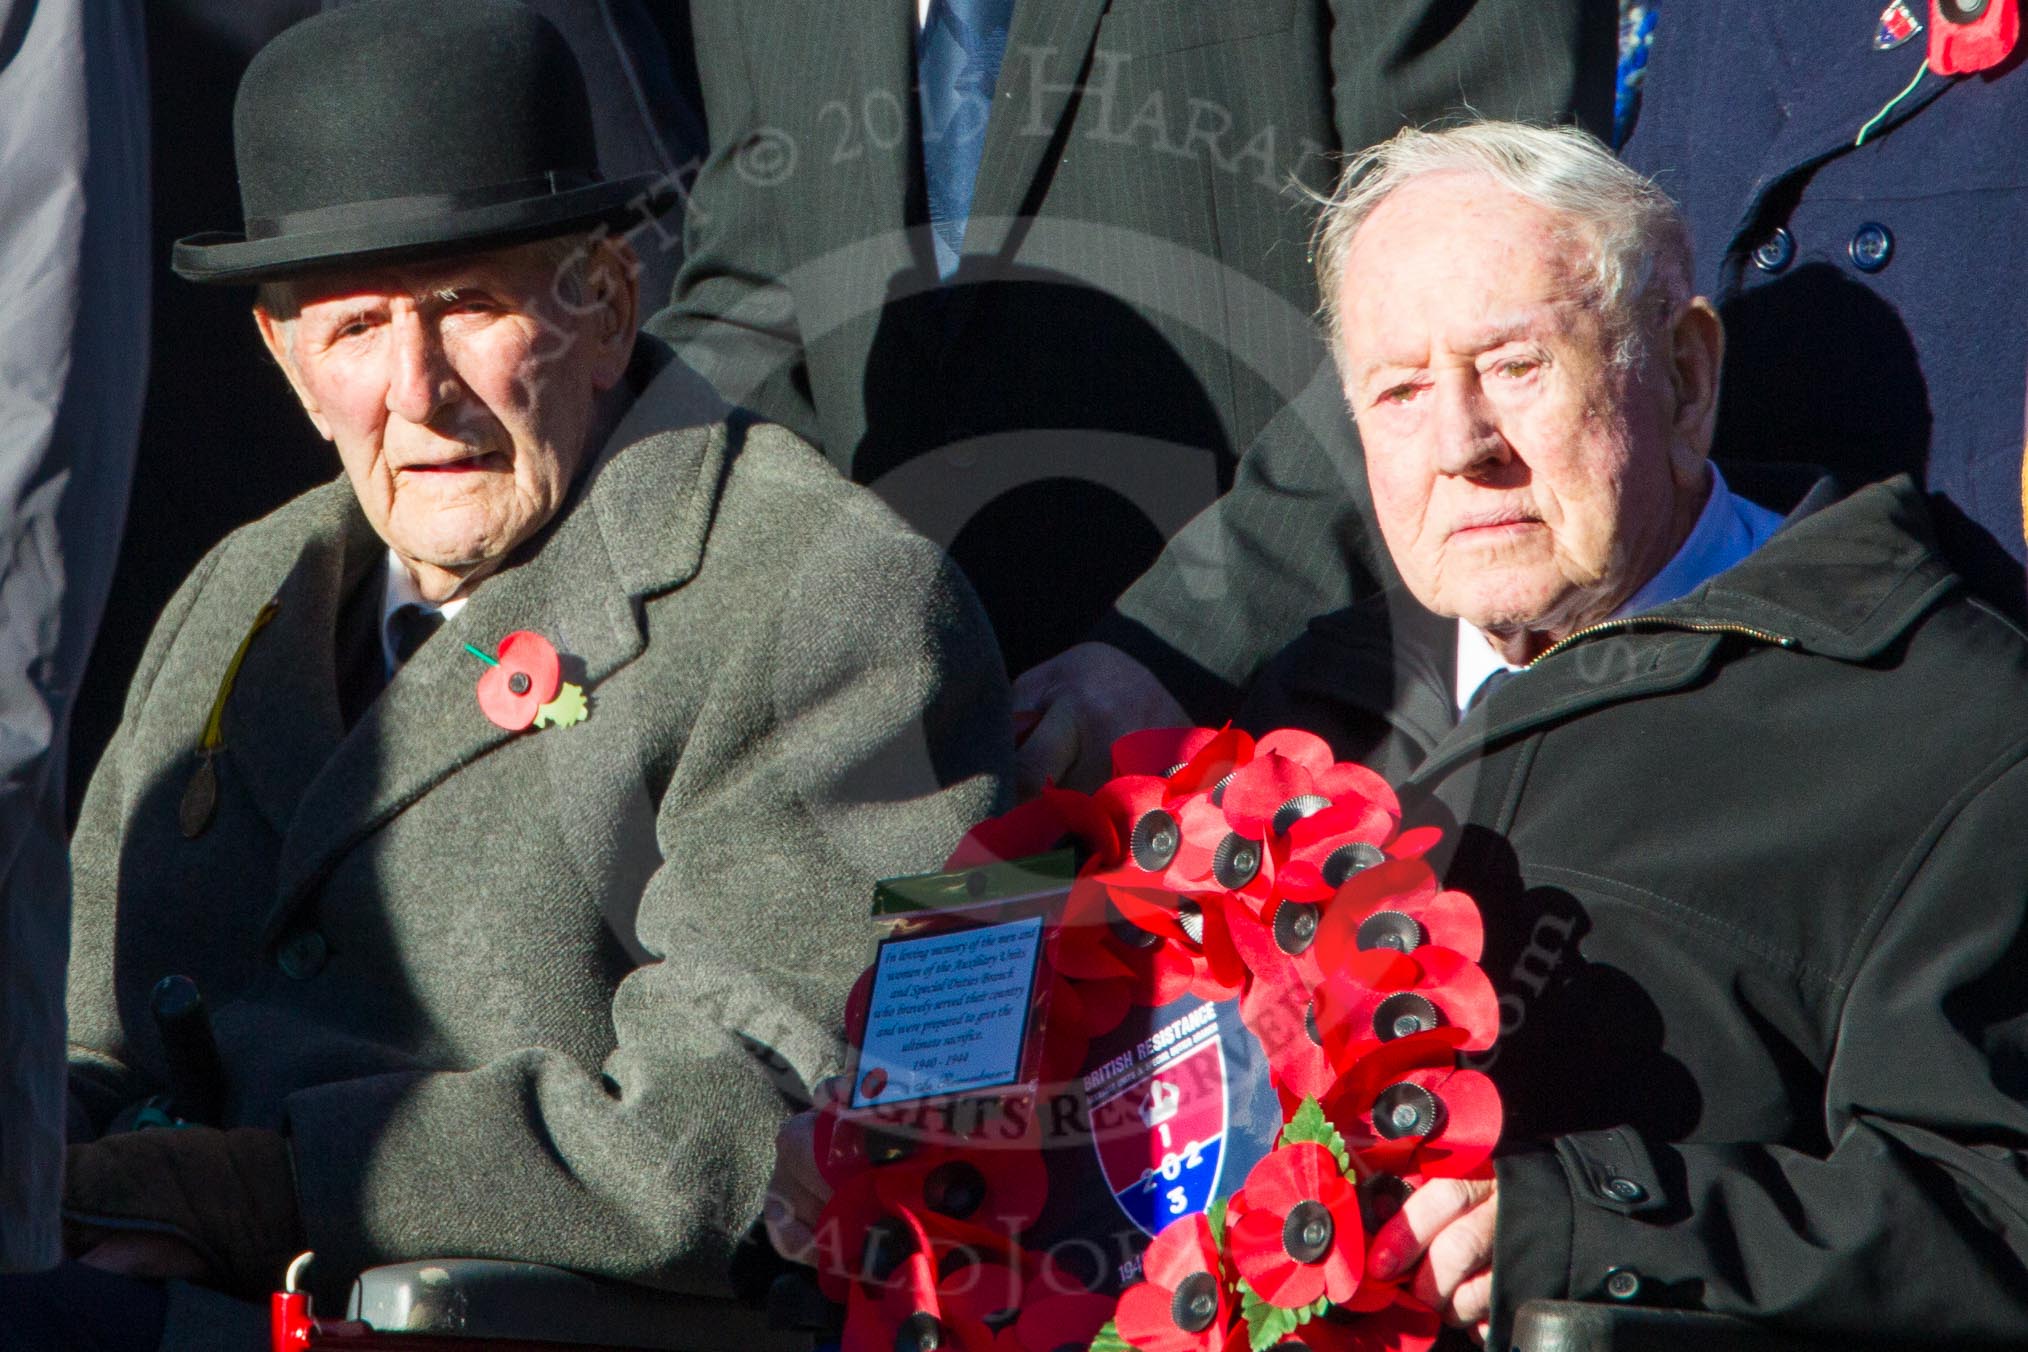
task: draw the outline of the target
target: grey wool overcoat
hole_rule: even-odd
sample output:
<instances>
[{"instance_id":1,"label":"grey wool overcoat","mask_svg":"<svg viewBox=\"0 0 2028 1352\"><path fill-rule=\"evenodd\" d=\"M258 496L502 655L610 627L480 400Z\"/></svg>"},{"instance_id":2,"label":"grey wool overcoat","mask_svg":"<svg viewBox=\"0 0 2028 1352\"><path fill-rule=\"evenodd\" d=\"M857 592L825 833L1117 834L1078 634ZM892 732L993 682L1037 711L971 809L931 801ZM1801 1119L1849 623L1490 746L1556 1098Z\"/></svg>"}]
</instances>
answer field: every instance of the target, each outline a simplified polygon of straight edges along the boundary
<instances>
[{"instance_id":1,"label":"grey wool overcoat","mask_svg":"<svg viewBox=\"0 0 2028 1352\"><path fill-rule=\"evenodd\" d=\"M1000 806L1011 749L1004 674L983 615L948 559L782 428L739 420L656 433L651 386L562 512L409 661L348 731L339 707L343 600L383 570L387 554L343 481L324 486L231 535L203 560L161 617L75 832L76 914L70 997L74 1107L100 1131L165 1075L147 994L165 973L192 975L211 1004L228 1083L223 1124L281 1128L290 1135L315 1289L339 1295L359 1267L431 1256L512 1257L707 1294L722 1290L727 1253L760 1209L785 1093L838 1067L835 1017L873 942L867 907L875 878L937 866L969 825ZM585 722L509 734L481 715L476 656L516 629L548 636L590 702ZM223 703L216 816L194 839L178 826L201 735L232 660L271 597L279 606L251 640ZM183 1291L167 1343L198 1324L205 1292Z\"/></svg>"}]
</instances>

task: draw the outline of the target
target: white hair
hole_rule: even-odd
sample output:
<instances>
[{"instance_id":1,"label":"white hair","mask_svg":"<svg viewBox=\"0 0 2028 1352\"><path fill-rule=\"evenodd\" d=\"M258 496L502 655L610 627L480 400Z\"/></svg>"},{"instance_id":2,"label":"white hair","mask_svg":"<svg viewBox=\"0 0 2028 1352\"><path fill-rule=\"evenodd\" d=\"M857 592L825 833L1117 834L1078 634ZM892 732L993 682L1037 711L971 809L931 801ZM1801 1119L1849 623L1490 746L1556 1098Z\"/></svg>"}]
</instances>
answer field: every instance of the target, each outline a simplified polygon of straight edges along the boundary
<instances>
[{"instance_id":1,"label":"white hair","mask_svg":"<svg viewBox=\"0 0 2028 1352\"><path fill-rule=\"evenodd\" d=\"M1332 195L1325 200L1311 243L1325 324L1335 353L1343 340L1337 298L1353 237L1384 199L1412 181L1435 174L1472 173L1568 221L1568 236L1588 250L1592 270L1588 300L1600 309L1617 340L1614 362L1625 367L1642 357L1652 328L1690 295L1692 272L1688 230L1678 209L1655 183L1621 163L1602 142L1580 129L1484 120L1441 130L1406 129L1358 154L1345 164Z\"/></svg>"}]
</instances>

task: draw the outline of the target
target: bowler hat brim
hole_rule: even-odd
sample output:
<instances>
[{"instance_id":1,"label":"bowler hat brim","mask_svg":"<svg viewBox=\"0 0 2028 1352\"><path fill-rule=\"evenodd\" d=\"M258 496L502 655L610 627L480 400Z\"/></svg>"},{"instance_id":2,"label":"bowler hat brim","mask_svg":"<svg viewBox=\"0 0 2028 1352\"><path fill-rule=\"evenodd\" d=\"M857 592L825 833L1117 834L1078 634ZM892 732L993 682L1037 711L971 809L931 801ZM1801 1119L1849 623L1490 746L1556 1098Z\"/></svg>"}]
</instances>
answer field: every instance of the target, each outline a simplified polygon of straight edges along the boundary
<instances>
[{"instance_id":1,"label":"bowler hat brim","mask_svg":"<svg viewBox=\"0 0 2028 1352\"><path fill-rule=\"evenodd\" d=\"M510 245L604 224L619 227L640 222L667 209L678 193L665 175L643 174L520 199L459 208L436 204L413 215L254 239L226 232L202 233L176 241L171 268L187 281L211 283L248 283L345 266L384 265Z\"/></svg>"}]
</instances>

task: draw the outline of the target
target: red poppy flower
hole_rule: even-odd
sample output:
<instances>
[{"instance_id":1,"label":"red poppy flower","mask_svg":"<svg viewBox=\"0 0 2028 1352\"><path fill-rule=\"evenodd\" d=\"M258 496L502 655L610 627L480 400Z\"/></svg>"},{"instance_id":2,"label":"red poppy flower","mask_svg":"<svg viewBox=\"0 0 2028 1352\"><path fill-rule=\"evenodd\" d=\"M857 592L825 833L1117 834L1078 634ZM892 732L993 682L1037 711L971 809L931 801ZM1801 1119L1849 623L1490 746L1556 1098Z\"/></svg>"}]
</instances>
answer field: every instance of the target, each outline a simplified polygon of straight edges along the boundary
<instances>
[{"instance_id":1,"label":"red poppy flower","mask_svg":"<svg viewBox=\"0 0 2028 1352\"><path fill-rule=\"evenodd\" d=\"M813 1148L821 1175L835 1188L842 1188L876 1168L899 1163L933 1149L948 1148L955 1144L942 1129L940 1120L908 1104L894 1104L867 1110L851 1109L849 1088L834 1101L819 1103L813 1133Z\"/></svg>"},{"instance_id":2,"label":"red poppy flower","mask_svg":"<svg viewBox=\"0 0 2028 1352\"><path fill-rule=\"evenodd\" d=\"M947 1228L952 1221L999 1232L1019 1233L1039 1219L1048 1194L1048 1174L1037 1142L1006 1142L990 1139L968 1148L928 1147L892 1164L875 1166L870 1172L877 1195L886 1206L908 1209L932 1228Z\"/></svg>"},{"instance_id":3,"label":"red poppy flower","mask_svg":"<svg viewBox=\"0 0 2028 1352\"><path fill-rule=\"evenodd\" d=\"M1343 1135L1347 1144L1370 1168L1392 1173L1452 1177L1466 1176L1486 1162L1499 1138L1503 1117L1498 1091L1484 1074L1456 1066L1456 1047L1467 1035L1461 1028L1441 1027L1377 1045L1346 1072L1321 1103L1325 1113Z\"/></svg>"},{"instance_id":4,"label":"red poppy flower","mask_svg":"<svg viewBox=\"0 0 2028 1352\"><path fill-rule=\"evenodd\" d=\"M1281 1342L1269 1346L1281 1352L1367 1352L1429 1352L1442 1330L1438 1314L1412 1301L1392 1301L1370 1313L1333 1310L1302 1325Z\"/></svg>"},{"instance_id":5,"label":"red poppy flower","mask_svg":"<svg viewBox=\"0 0 2028 1352\"><path fill-rule=\"evenodd\" d=\"M1243 1189L1245 1210L1237 1221L1228 1220L1228 1249L1239 1274L1262 1300L1282 1308L1300 1308L1327 1296L1334 1302L1349 1301L1357 1290L1365 1265L1365 1238L1356 1188L1341 1172L1329 1149L1312 1142L1299 1142L1273 1150L1253 1168Z\"/></svg>"},{"instance_id":6,"label":"red poppy flower","mask_svg":"<svg viewBox=\"0 0 2028 1352\"><path fill-rule=\"evenodd\" d=\"M854 1286L846 1302L847 1317L840 1345L841 1352L898 1352L915 1349L925 1352L995 1352L993 1330L962 1306L948 1301L940 1284L924 1293L913 1280L878 1287L863 1283Z\"/></svg>"},{"instance_id":7,"label":"red poppy flower","mask_svg":"<svg viewBox=\"0 0 2028 1352\"><path fill-rule=\"evenodd\" d=\"M1222 1277L1220 1259L1206 1217L1199 1212L1168 1225L1155 1239L1142 1256L1142 1280L1127 1288L1120 1296L1115 1321L1121 1337L1142 1352L1220 1352L1237 1308Z\"/></svg>"},{"instance_id":8,"label":"red poppy flower","mask_svg":"<svg viewBox=\"0 0 2028 1352\"><path fill-rule=\"evenodd\" d=\"M1166 779L1173 772L1182 768L1220 735L1220 730L1207 728L1159 728L1142 730L1127 734L1116 740L1111 749L1112 776L1156 776Z\"/></svg>"},{"instance_id":9,"label":"red poppy flower","mask_svg":"<svg viewBox=\"0 0 2028 1352\"><path fill-rule=\"evenodd\" d=\"M1020 1253L1019 1240L1008 1232L885 1201L876 1182L877 1168L841 1184L820 1214L815 1231L815 1264L820 1285L829 1300L844 1303L855 1286L877 1287L908 1276L902 1265L920 1260L925 1266L931 1286L954 1254L977 1260L1007 1261Z\"/></svg>"},{"instance_id":10,"label":"red poppy flower","mask_svg":"<svg viewBox=\"0 0 2028 1352\"><path fill-rule=\"evenodd\" d=\"M1090 1042L1118 1027L1134 1004L1134 983L1131 977L1090 980L1071 979L1051 967L1037 1073L1044 1086L1066 1086L1080 1077Z\"/></svg>"},{"instance_id":11,"label":"red poppy flower","mask_svg":"<svg viewBox=\"0 0 2028 1352\"><path fill-rule=\"evenodd\" d=\"M1317 1036L1311 1008L1311 991L1297 960L1278 946L1273 925L1247 913L1238 905L1227 908L1231 941L1252 974L1239 1001L1241 1020L1259 1043L1268 1060L1271 1080L1281 1097L1284 1113L1292 1112L1304 1097L1320 1097L1336 1082L1337 1073Z\"/></svg>"},{"instance_id":12,"label":"red poppy flower","mask_svg":"<svg viewBox=\"0 0 2028 1352\"><path fill-rule=\"evenodd\" d=\"M1087 875L1109 884L1180 891L1190 887L1192 879L1210 868L1211 848L1192 839L1182 826L1187 812L1201 813L1210 806L1199 798L1180 797L1172 793L1169 780L1150 775L1133 775L1113 779L1094 792L1093 803L1106 816L1119 848L1100 862L1096 855Z\"/></svg>"},{"instance_id":13,"label":"red poppy flower","mask_svg":"<svg viewBox=\"0 0 2028 1352\"><path fill-rule=\"evenodd\" d=\"M500 640L496 663L488 667L477 683L478 702L484 715L499 727L513 732L531 727L541 706L555 699L561 687L560 659L554 647L541 635L528 631L513 631Z\"/></svg>"},{"instance_id":14,"label":"red poppy flower","mask_svg":"<svg viewBox=\"0 0 2028 1352\"><path fill-rule=\"evenodd\" d=\"M1201 793L1215 793L1228 777L1253 758L1256 743L1244 730L1229 727L1222 729L1206 742L1182 765L1167 777L1171 796L1178 799Z\"/></svg>"},{"instance_id":15,"label":"red poppy flower","mask_svg":"<svg viewBox=\"0 0 2028 1352\"><path fill-rule=\"evenodd\" d=\"M1130 925L1157 935L1190 958L1192 966L1191 993L1210 1001L1227 1000L1239 994L1248 971L1234 948L1226 921L1228 907L1222 894L1197 894L1181 898L1143 889L1114 888L1109 891L1115 909Z\"/></svg>"},{"instance_id":16,"label":"red poppy flower","mask_svg":"<svg viewBox=\"0 0 2028 1352\"><path fill-rule=\"evenodd\" d=\"M1493 986L1479 966L1453 950L1425 945L1405 954L1384 947L1346 954L1314 994L1315 1021L1325 1052L1335 1066L1348 1068L1375 1043L1389 1042L1440 1026L1456 1027L1467 1033L1459 1051L1480 1051L1491 1047L1498 1034L1500 1012Z\"/></svg>"},{"instance_id":17,"label":"red poppy flower","mask_svg":"<svg viewBox=\"0 0 2028 1352\"><path fill-rule=\"evenodd\" d=\"M994 1352L1058 1352L1063 1348L1086 1349L1102 1327L1113 1317L1115 1302L1112 1297L1095 1294L1067 1294L1050 1296L1025 1302L1016 1321L998 1332Z\"/></svg>"},{"instance_id":18,"label":"red poppy flower","mask_svg":"<svg viewBox=\"0 0 2028 1352\"><path fill-rule=\"evenodd\" d=\"M1197 977L1198 957L1159 933L1138 925L1123 914L1115 898L1132 890L1110 888L1088 876L1074 880L1055 937L1050 959L1058 971L1077 980L1127 979L1134 1003L1158 1007L1181 996ZM1161 893L1148 905L1159 909Z\"/></svg>"},{"instance_id":19,"label":"red poppy flower","mask_svg":"<svg viewBox=\"0 0 2028 1352\"><path fill-rule=\"evenodd\" d=\"M1058 848L1066 839L1075 839L1096 857L1113 857L1120 847L1106 814L1084 794L1048 785L1035 798L972 828L944 863L944 871L957 871L998 862L1026 858Z\"/></svg>"},{"instance_id":20,"label":"red poppy flower","mask_svg":"<svg viewBox=\"0 0 2028 1352\"><path fill-rule=\"evenodd\" d=\"M1317 959L1325 973L1339 968L1357 952L1383 947L1406 953L1427 945L1449 948L1476 962L1483 951L1483 923L1476 904L1465 893L1440 890L1434 871L1421 859L1390 859L1351 876L1337 891L1316 934Z\"/></svg>"},{"instance_id":21,"label":"red poppy flower","mask_svg":"<svg viewBox=\"0 0 2028 1352\"><path fill-rule=\"evenodd\" d=\"M1390 857L1401 859L1422 858L1442 839L1442 829L1431 824L1402 831L1386 848Z\"/></svg>"},{"instance_id":22,"label":"red poppy flower","mask_svg":"<svg viewBox=\"0 0 2028 1352\"><path fill-rule=\"evenodd\" d=\"M1319 761L1327 753L1316 739L1284 730L1261 740L1252 759L1236 769L1205 799L1219 808L1218 817L1200 812L1183 820L1185 839L1212 857L1193 880L1197 888L1217 887L1245 900L1257 912L1284 896L1312 902L1324 899L1356 869L1384 861L1382 846L1391 838L1400 815L1397 800L1381 779L1362 767ZM1277 745L1296 753L1283 755Z\"/></svg>"}]
</instances>

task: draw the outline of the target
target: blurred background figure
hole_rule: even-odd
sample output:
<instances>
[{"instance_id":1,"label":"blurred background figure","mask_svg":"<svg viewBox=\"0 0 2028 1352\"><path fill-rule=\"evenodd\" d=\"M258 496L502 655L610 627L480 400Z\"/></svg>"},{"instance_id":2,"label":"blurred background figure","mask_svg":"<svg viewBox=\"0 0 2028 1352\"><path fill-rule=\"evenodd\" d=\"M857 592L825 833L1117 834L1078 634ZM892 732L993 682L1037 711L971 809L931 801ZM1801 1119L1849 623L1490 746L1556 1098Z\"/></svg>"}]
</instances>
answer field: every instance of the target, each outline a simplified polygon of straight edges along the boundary
<instances>
[{"instance_id":1,"label":"blurred background figure","mask_svg":"<svg viewBox=\"0 0 2028 1352\"><path fill-rule=\"evenodd\" d=\"M1382 5L1310 0L1274 5L1213 0L884 0L835 6L696 5L692 20L713 149L691 197L686 259L670 307L648 324L733 400L795 429L954 555L984 600L1012 672L1073 645L1189 517L1231 484L1242 456L1325 361L1309 318L1317 301L1304 246L1311 210L1296 185L1326 187L1334 155L1471 104L1484 115L1609 124L1615 0L1418 0Z\"/></svg>"},{"instance_id":2,"label":"blurred background figure","mask_svg":"<svg viewBox=\"0 0 2028 1352\"><path fill-rule=\"evenodd\" d=\"M149 303L146 86L139 0L0 0L0 417L0 872L0 1272L47 1268L59 1258L57 1211L64 1147L63 993L69 902L64 770L68 717L109 586L132 467L147 353Z\"/></svg>"}]
</instances>

